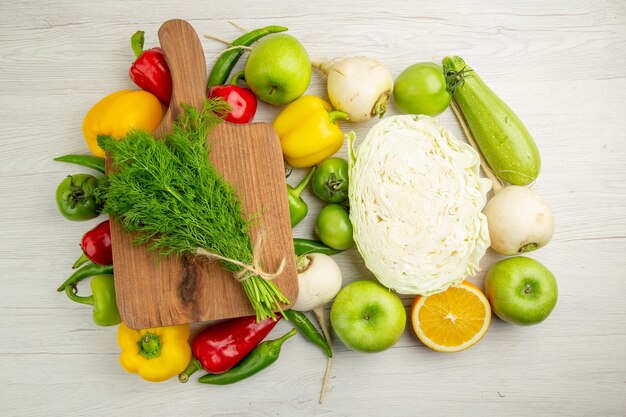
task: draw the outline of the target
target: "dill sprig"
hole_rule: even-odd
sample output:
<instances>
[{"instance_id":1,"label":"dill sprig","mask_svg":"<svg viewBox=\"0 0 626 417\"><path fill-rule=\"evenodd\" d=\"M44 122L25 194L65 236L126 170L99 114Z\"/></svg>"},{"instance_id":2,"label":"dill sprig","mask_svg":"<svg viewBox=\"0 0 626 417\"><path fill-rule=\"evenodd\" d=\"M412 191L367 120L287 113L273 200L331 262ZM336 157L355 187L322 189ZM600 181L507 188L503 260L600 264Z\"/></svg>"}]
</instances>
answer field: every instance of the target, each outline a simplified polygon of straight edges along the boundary
<instances>
[{"instance_id":1,"label":"dill sprig","mask_svg":"<svg viewBox=\"0 0 626 417\"><path fill-rule=\"evenodd\" d=\"M135 243L147 245L148 250L157 250L162 255L196 255L197 249L203 249L211 253L249 265L254 261L253 247L248 231L250 220L245 218L238 195L232 186L222 178L208 158L207 135L211 129L222 121L228 105L222 100L205 100L202 112L191 106L183 106L184 112L173 126L172 133L158 141L147 131L135 130L118 140L108 136L98 137L98 144L114 159L114 169L98 192L104 204L104 211L116 219L125 230L138 234ZM253 274L241 280L245 292L256 312L258 320L275 316L274 310L280 310L280 302L289 302L273 283ZM241 266L225 261L220 261L227 270L236 274L242 270Z\"/></svg>"}]
</instances>

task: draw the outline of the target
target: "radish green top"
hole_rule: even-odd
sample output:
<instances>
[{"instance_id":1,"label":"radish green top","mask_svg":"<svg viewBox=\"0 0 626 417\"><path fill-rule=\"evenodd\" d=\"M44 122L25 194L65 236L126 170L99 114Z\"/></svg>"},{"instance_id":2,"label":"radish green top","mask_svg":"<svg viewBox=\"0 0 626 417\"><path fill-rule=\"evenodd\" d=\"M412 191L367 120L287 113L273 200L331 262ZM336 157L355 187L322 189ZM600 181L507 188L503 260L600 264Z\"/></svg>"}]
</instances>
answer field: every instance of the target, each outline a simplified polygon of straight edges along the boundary
<instances>
[{"instance_id":1,"label":"radish green top","mask_svg":"<svg viewBox=\"0 0 626 417\"><path fill-rule=\"evenodd\" d=\"M481 212L485 202L492 181L479 177L479 156L471 146L456 139L434 119L427 116L404 115L385 118L371 129L352 157L349 188L350 216L353 226L355 242L368 267L382 284L400 293L425 295L441 291L479 271L479 263L490 244L486 217Z\"/></svg>"}]
</instances>

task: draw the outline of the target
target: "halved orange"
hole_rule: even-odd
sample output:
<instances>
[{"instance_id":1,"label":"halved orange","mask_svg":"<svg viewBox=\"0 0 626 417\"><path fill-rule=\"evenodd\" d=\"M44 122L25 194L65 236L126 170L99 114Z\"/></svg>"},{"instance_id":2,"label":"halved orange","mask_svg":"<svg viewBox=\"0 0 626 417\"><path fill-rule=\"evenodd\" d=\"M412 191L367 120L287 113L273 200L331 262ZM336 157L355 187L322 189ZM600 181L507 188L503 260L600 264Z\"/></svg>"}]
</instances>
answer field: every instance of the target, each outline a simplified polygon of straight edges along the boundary
<instances>
[{"instance_id":1,"label":"halved orange","mask_svg":"<svg viewBox=\"0 0 626 417\"><path fill-rule=\"evenodd\" d=\"M412 306L411 317L414 331L422 343L436 351L445 352L458 352L473 346L483 337L489 327L491 320L491 308L487 299L479 288L467 281L463 282L457 286L453 286L442 292L427 296L417 296Z\"/></svg>"}]
</instances>

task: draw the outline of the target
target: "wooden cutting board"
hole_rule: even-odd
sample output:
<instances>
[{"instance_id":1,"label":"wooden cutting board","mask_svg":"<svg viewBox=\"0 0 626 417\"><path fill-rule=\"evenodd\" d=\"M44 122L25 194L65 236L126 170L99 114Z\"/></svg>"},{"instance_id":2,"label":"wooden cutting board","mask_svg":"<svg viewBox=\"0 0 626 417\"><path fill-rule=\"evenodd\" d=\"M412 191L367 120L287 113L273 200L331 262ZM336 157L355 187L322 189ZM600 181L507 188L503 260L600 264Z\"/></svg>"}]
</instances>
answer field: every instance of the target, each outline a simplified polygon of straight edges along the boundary
<instances>
[{"instance_id":1,"label":"wooden cutting board","mask_svg":"<svg viewBox=\"0 0 626 417\"><path fill-rule=\"evenodd\" d=\"M133 246L133 236L124 232L116 222L111 221L111 228L117 302L123 322L131 328L137 329L236 317L255 313L239 283L217 263L195 258L177 258L173 256L157 259L157 253L146 253L145 246ZM297 279L282 154L278 137L270 125L263 123L241 125L222 123L210 133L207 139L211 148L210 159L224 178L238 190L245 215L258 214L258 220L250 230L253 244L263 232L264 243L261 255L262 263L267 271L275 271L284 257L287 267L274 281L288 299L293 303L298 295ZM201 107L205 96L207 75L204 53L196 32L186 21L176 19L165 22L157 33L172 75L173 89L171 104L161 125L153 134L158 137L170 130L173 122L181 112L180 103L192 104ZM107 159L107 170L112 162Z\"/></svg>"}]
</instances>

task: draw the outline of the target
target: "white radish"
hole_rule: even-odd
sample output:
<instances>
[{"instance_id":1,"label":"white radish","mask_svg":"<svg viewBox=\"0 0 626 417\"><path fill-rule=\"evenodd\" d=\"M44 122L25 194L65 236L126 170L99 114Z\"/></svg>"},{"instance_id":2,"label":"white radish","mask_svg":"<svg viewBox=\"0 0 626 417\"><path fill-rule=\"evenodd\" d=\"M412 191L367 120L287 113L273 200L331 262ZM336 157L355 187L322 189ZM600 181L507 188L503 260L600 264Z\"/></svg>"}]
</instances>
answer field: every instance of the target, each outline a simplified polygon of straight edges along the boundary
<instances>
[{"instance_id":1,"label":"white radish","mask_svg":"<svg viewBox=\"0 0 626 417\"><path fill-rule=\"evenodd\" d=\"M348 121L356 122L368 120L377 115L383 116L386 110L387 102L393 90L393 78L391 72L379 61L363 56L356 56L343 59L332 59L328 60L312 61L313 66L327 75L327 88L329 99L335 109L348 113Z\"/></svg>"},{"instance_id":2,"label":"white radish","mask_svg":"<svg viewBox=\"0 0 626 417\"><path fill-rule=\"evenodd\" d=\"M311 253L302 256L298 261L298 272L299 294L296 301L291 308L298 311L308 311L324 305L334 298L341 288L342 282L342 277L340 269L334 260L328 255L317 253Z\"/></svg>"},{"instance_id":3,"label":"white radish","mask_svg":"<svg viewBox=\"0 0 626 417\"><path fill-rule=\"evenodd\" d=\"M488 201L483 211L487 218L492 249L500 254L513 255L532 251L543 247L551 240L554 230L554 220L551 210L541 196L527 188L522 186L508 186L503 188Z\"/></svg>"}]
</instances>

